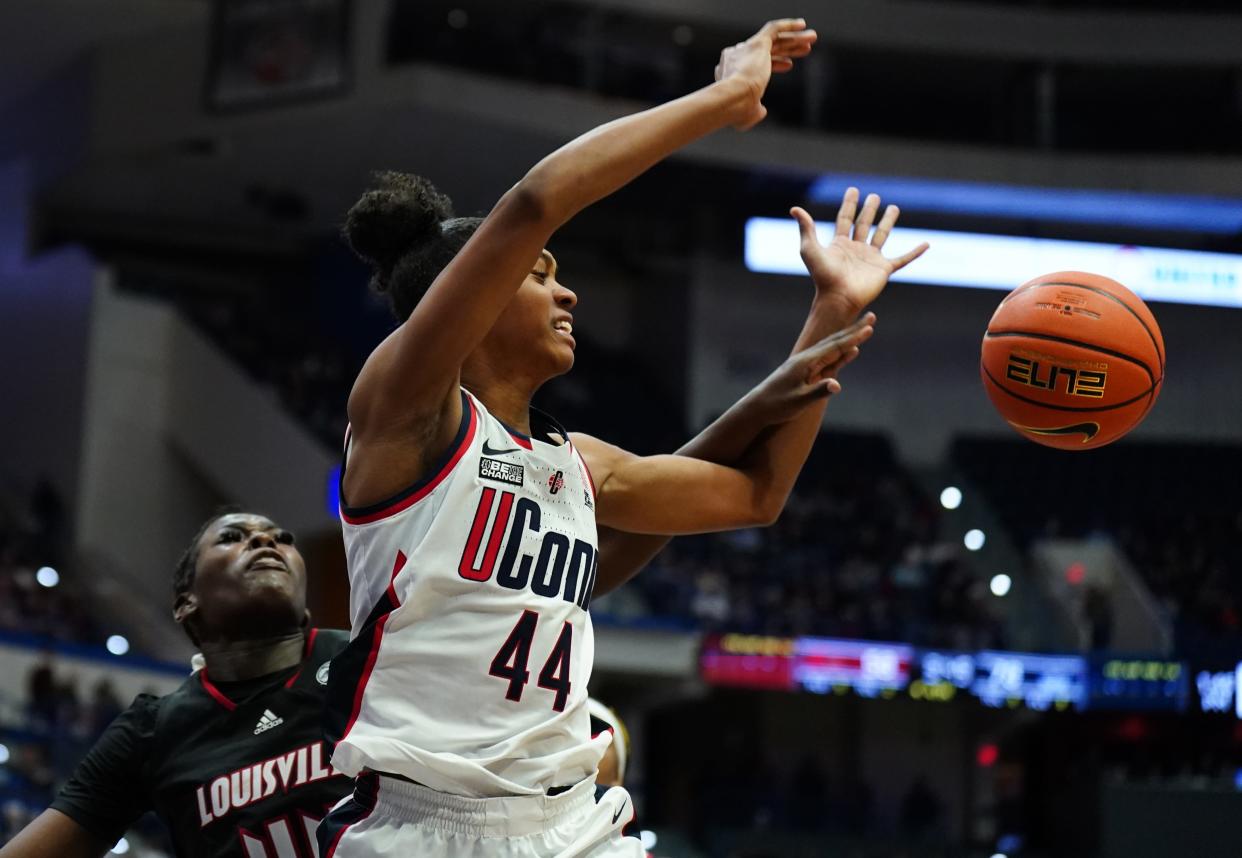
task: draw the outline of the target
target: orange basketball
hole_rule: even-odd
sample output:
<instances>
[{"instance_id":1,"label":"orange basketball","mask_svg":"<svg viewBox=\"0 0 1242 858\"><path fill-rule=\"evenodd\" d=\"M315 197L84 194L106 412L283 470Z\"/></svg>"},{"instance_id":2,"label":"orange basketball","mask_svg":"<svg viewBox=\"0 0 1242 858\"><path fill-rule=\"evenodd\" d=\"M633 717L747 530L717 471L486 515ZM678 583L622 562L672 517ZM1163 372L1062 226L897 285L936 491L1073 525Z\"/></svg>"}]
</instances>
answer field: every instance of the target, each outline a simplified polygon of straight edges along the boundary
<instances>
[{"instance_id":1,"label":"orange basketball","mask_svg":"<svg viewBox=\"0 0 1242 858\"><path fill-rule=\"evenodd\" d=\"M987 394L1003 418L1020 433L1039 444L1077 451L1111 443L1138 425L1154 405L1164 378L1165 354L1161 331L1146 304L1127 288L1109 278L1082 272L1056 272L1032 279L1012 292L1001 302L990 321L982 342L981 373Z\"/></svg>"}]
</instances>

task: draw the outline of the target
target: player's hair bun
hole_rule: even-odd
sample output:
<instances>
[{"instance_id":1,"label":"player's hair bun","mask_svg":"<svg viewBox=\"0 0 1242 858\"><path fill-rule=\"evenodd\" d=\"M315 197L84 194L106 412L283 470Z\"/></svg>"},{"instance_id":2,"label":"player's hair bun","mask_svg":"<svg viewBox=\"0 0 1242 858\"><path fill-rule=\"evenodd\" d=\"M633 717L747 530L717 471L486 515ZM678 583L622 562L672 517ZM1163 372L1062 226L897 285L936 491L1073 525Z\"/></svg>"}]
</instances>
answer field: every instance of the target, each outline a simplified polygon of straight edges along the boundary
<instances>
[{"instance_id":1,"label":"player's hair bun","mask_svg":"<svg viewBox=\"0 0 1242 858\"><path fill-rule=\"evenodd\" d=\"M375 289L385 290L391 273L403 257L440 238L440 223L453 217L452 202L424 177L393 171L382 171L374 174L374 187L366 192L347 213L343 231L350 246L357 255L370 264L373 270Z\"/></svg>"}]
</instances>

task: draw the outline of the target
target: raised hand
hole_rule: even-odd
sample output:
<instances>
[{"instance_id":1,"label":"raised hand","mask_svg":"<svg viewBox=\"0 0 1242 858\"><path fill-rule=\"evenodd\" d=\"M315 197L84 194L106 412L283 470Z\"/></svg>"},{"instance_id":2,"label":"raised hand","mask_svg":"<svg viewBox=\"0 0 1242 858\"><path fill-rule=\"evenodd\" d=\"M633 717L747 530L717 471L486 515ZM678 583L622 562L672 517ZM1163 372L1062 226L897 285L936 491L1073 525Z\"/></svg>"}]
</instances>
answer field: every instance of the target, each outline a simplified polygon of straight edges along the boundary
<instances>
[{"instance_id":1,"label":"raised hand","mask_svg":"<svg viewBox=\"0 0 1242 858\"><path fill-rule=\"evenodd\" d=\"M900 213L896 205L889 205L869 241L868 236L880 205L880 197L875 194L869 194L856 218L859 190L852 187L846 190L837 216L835 234L828 244L821 244L816 233L814 221L806 211L796 206L789 212L798 221L801 235L800 253L819 295L840 303L845 318L853 318L878 297L891 275L922 255L930 246L925 243L896 258L884 257L883 248Z\"/></svg>"},{"instance_id":2,"label":"raised hand","mask_svg":"<svg viewBox=\"0 0 1242 858\"><path fill-rule=\"evenodd\" d=\"M768 21L754 36L722 51L720 60L715 69L715 80L719 81L731 78L744 79L751 87L752 99L744 106L734 127L740 130L747 130L760 122L767 114L762 98L773 73L784 73L793 69L794 59L808 55L817 38L816 31L806 29L806 20L799 18Z\"/></svg>"}]
</instances>

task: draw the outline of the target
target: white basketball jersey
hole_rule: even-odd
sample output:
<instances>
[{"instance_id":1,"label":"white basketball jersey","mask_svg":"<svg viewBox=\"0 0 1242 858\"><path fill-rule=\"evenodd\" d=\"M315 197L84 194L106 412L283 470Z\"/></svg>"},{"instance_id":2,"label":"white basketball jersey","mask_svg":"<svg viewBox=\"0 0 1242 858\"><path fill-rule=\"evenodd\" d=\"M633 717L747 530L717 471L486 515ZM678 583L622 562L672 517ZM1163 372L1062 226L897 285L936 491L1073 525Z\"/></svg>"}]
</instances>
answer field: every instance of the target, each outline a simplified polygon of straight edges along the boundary
<instances>
[{"instance_id":1,"label":"white basketball jersey","mask_svg":"<svg viewBox=\"0 0 1242 858\"><path fill-rule=\"evenodd\" d=\"M609 737L591 738L586 702L593 657L593 632L588 608L596 576L597 550L593 487L585 464L560 427L551 426L566 442L551 442L513 433L463 389L461 427L449 449L425 479L389 502L365 509L341 508L350 581L351 645L332 663L328 721L331 738L339 737L332 760L334 768L351 775L367 770L401 776L440 791L476 797L534 794L577 783L593 774Z\"/></svg>"}]
</instances>

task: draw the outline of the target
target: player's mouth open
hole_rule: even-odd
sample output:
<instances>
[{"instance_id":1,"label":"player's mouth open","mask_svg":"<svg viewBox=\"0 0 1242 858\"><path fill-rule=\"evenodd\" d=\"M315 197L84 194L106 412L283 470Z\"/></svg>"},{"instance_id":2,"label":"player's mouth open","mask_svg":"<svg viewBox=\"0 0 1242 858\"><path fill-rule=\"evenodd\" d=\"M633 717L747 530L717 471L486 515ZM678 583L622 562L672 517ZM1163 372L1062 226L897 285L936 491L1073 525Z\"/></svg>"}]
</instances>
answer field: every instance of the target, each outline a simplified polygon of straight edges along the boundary
<instances>
[{"instance_id":1,"label":"player's mouth open","mask_svg":"<svg viewBox=\"0 0 1242 858\"><path fill-rule=\"evenodd\" d=\"M570 319L561 318L552 323L552 327L556 332L565 336L572 342L574 341L572 334L573 330L573 325Z\"/></svg>"}]
</instances>

